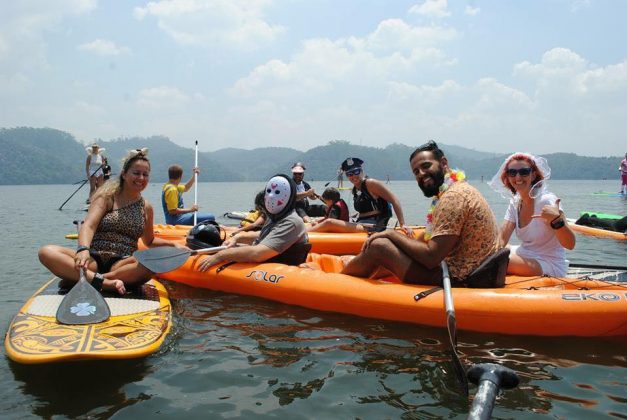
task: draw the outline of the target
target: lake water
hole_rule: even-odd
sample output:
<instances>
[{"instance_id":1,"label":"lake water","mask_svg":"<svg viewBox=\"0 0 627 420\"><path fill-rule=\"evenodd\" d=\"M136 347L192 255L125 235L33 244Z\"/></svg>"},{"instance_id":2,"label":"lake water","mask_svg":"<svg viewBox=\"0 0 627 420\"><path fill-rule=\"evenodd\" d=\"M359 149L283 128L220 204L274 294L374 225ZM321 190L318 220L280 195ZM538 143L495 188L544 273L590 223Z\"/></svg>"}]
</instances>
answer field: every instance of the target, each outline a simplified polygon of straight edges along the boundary
<instances>
[{"instance_id":1,"label":"lake water","mask_svg":"<svg viewBox=\"0 0 627 420\"><path fill-rule=\"evenodd\" d=\"M446 328L429 328L314 311L263 300L202 290L166 282L174 308L174 328L159 353L137 360L25 366L10 362L5 354L0 363L0 412L3 418L109 418L173 417L198 418L397 418L465 418L470 400L459 395L449 359ZM504 392L496 404L494 415L500 418L627 418L627 339L538 338L469 333L461 330L457 335L464 365L483 362L498 362L516 371L522 382L517 389ZM23 302L51 276L37 261L37 248L46 242L76 246L63 235L73 232L72 220L83 217L82 206L86 193L82 190L60 212L56 209L77 187L70 185L0 186L0 216L4 226L0 241L0 276L3 288L0 309L0 322L4 332ZM585 210L627 215L627 200L591 195L596 191L618 191L617 181L552 181L549 188L561 198L569 218ZM216 214L252 208L253 195L265 185L261 183L200 183L198 190L200 207ZM623 265L627 262L627 243L578 235L576 249L568 254L572 262ZM412 181L392 181L390 188L400 197L408 223L423 224L429 203ZM472 181L485 195L500 221L508 204L484 184ZM144 195L156 205L156 223L164 222L159 199L160 185L151 184ZM324 181L312 185L321 193ZM193 201L192 191L185 196L188 203Z\"/></svg>"}]
</instances>

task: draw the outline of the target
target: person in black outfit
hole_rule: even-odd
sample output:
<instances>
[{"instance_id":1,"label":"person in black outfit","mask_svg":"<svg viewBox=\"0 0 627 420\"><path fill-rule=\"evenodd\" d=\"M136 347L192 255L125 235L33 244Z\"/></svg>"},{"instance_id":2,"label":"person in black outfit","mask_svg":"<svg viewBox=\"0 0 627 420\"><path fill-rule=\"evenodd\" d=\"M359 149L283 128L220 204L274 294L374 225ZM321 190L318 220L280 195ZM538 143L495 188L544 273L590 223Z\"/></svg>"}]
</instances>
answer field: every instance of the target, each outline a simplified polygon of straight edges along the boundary
<instances>
[{"instance_id":1,"label":"person in black outfit","mask_svg":"<svg viewBox=\"0 0 627 420\"><path fill-rule=\"evenodd\" d=\"M104 181L106 182L110 177L112 173L112 171L111 167L108 163L108 159L105 157L103 157L103 173Z\"/></svg>"}]
</instances>

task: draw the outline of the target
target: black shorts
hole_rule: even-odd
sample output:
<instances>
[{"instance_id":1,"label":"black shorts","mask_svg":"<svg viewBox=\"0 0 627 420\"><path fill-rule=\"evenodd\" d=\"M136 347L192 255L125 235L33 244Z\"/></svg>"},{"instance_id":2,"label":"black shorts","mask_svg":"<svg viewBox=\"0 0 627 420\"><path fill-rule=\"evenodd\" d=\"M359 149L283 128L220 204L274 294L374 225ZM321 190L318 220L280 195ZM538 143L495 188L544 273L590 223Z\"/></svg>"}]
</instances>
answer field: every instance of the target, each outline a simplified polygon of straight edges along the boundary
<instances>
[{"instance_id":1,"label":"black shorts","mask_svg":"<svg viewBox=\"0 0 627 420\"><path fill-rule=\"evenodd\" d=\"M111 271L112 266L117 262L126 258L129 256L109 255L101 255L98 251L90 250L90 256L93 258L97 265L98 273L103 274Z\"/></svg>"}]
</instances>

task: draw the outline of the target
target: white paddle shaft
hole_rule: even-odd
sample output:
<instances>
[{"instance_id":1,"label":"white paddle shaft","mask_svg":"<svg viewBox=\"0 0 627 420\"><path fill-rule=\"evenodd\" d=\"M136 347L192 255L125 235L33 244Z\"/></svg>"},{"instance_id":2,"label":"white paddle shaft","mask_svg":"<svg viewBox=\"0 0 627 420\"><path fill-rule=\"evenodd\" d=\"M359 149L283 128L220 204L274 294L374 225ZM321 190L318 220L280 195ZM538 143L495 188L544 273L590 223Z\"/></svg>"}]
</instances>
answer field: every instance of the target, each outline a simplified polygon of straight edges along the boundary
<instances>
[{"instance_id":1,"label":"white paddle shaft","mask_svg":"<svg viewBox=\"0 0 627 420\"><path fill-rule=\"evenodd\" d=\"M194 174L194 205L197 205L197 198L198 182L198 178L197 174L196 169L198 166L198 142L196 139L195 144L195 153ZM197 223L197 211L194 212L193 224L196 225Z\"/></svg>"}]
</instances>

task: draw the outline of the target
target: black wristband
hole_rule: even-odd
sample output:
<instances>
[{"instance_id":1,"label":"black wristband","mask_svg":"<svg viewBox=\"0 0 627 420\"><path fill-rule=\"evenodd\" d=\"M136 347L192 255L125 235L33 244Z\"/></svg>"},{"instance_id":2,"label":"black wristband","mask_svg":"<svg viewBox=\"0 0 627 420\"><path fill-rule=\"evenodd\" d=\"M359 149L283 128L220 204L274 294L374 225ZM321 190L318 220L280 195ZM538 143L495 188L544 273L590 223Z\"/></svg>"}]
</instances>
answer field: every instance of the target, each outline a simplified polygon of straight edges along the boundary
<instances>
[{"instance_id":1,"label":"black wristband","mask_svg":"<svg viewBox=\"0 0 627 420\"><path fill-rule=\"evenodd\" d=\"M101 291L102 290L102 286L104 279L103 275L99 273L95 273L91 283L92 287L94 287L97 291Z\"/></svg>"},{"instance_id":2,"label":"black wristband","mask_svg":"<svg viewBox=\"0 0 627 420\"><path fill-rule=\"evenodd\" d=\"M89 251L90 249L89 247L85 246L78 246L76 252L77 254L81 252L86 250Z\"/></svg>"},{"instance_id":3,"label":"black wristband","mask_svg":"<svg viewBox=\"0 0 627 420\"><path fill-rule=\"evenodd\" d=\"M551 228L556 230L561 228L565 226L565 222L561 214L558 216L550 222L550 224Z\"/></svg>"}]
</instances>

